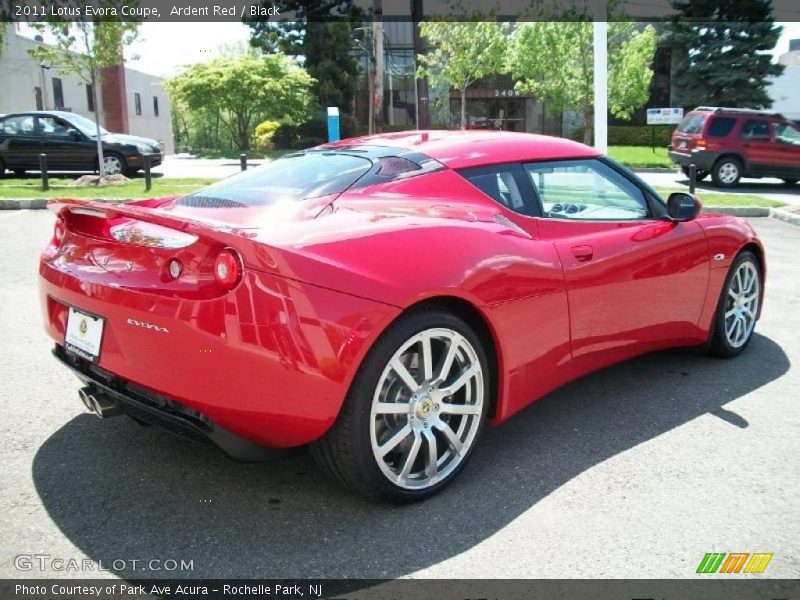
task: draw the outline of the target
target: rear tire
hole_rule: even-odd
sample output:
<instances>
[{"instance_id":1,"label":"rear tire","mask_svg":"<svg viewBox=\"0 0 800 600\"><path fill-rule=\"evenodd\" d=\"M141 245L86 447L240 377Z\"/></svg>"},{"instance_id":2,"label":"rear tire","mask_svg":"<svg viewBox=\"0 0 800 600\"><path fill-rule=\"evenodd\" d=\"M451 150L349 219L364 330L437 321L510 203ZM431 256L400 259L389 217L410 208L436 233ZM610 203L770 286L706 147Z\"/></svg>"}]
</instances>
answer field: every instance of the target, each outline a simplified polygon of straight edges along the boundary
<instances>
[{"instance_id":1,"label":"rear tire","mask_svg":"<svg viewBox=\"0 0 800 600\"><path fill-rule=\"evenodd\" d=\"M3 178L5 174L6 169L4 161L0 158L0 178Z\"/></svg>"},{"instance_id":2,"label":"rear tire","mask_svg":"<svg viewBox=\"0 0 800 600\"><path fill-rule=\"evenodd\" d=\"M696 172L696 181L700 181L704 179L709 175L708 171L701 170L697 169ZM690 171L688 167L681 167L682 172L688 179L690 176Z\"/></svg>"},{"instance_id":3,"label":"rear tire","mask_svg":"<svg viewBox=\"0 0 800 600\"><path fill-rule=\"evenodd\" d=\"M18 177L22 177L26 174L26 170L22 169L17 169L13 170L14 175Z\"/></svg>"},{"instance_id":4,"label":"rear tire","mask_svg":"<svg viewBox=\"0 0 800 600\"><path fill-rule=\"evenodd\" d=\"M793 185L797 183L800 179L794 178L786 178L782 180L788 185Z\"/></svg>"},{"instance_id":5,"label":"rear tire","mask_svg":"<svg viewBox=\"0 0 800 600\"><path fill-rule=\"evenodd\" d=\"M740 160L733 157L723 157L716 162L711 171L712 178L714 182L718 187L727 188L732 188L737 185L742 176L743 168Z\"/></svg>"},{"instance_id":6,"label":"rear tire","mask_svg":"<svg viewBox=\"0 0 800 600\"><path fill-rule=\"evenodd\" d=\"M708 353L713 356L728 358L736 356L744 350L751 340L755 325L761 298L762 277L759 259L751 251L743 251L735 259L730 268L721 292L713 323L713 331L709 346Z\"/></svg>"},{"instance_id":7,"label":"rear tire","mask_svg":"<svg viewBox=\"0 0 800 600\"><path fill-rule=\"evenodd\" d=\"M438 308L427 308L403 314L377 341L360 367L337 420L325 436L311 445L311 453L323 471L350 489L374 499L405 503L430 497L446 487L462 470L471 456L484 425L490 404L491 376L488 359L478 336L470 326L458 317Z\"/></svg>"}]
</instances>

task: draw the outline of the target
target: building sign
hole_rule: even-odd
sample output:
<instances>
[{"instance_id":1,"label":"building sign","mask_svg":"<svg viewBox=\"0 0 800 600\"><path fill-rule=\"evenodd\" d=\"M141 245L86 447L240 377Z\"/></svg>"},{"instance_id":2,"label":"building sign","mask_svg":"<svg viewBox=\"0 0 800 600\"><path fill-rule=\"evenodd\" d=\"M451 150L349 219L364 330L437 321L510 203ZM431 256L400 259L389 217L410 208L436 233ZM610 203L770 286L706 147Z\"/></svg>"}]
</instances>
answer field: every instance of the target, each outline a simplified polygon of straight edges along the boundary
<instances>
[{"instance_id":1,"label":"building sign","mask_svg":"<svg viewBox=\"0 0 800 600\"><path fill-rule=\"evenodd\" d=\"M683 118L683 108L647 108L647 125L659 125L678 124Z\"/></svg>"}]
</instances>

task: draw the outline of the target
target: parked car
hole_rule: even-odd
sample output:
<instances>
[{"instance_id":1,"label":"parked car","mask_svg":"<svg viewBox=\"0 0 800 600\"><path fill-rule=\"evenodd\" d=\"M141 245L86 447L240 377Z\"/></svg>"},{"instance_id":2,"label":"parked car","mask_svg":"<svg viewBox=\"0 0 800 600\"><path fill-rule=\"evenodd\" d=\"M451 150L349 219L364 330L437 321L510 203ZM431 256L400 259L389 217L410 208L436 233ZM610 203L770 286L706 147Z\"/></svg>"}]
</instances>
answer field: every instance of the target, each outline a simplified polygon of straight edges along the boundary
<instances>
[{"instance_id":1,"label":"parked car","mask_svg":"<svg viewBox=\"0 0 800 600\"><path fill-rule=\"evenodd\" d=\"M323 470L350 488L373 497L403 502L427 497L451 483L471 456L485 424L498 425L546 393L584 374L649 351L676 346L701 346L715 356L734 357L746 348L760 314L765 269L763 248L750 224L738 217L700 213L701 203L691 194L673 193L666 202L638 176L589 147L568 140L511 132L405 132L347 140L286 156L186 196L115 204L63 199L49 206L57 214L53 237L40 258L40 288L45 327L55 343L55 356L84 382L80 398L99 417L121 414L211 440L233 457L255 459L276 450L308 445Z\"/></svg>"},{"instance_id":2,"label":"parked car","mask_svg":"<svg viewBox=\"0 0 800 600\"><path fill-rule=\"evenodd\" d=\"M98 155L96 143L96 125L93 121L75 113L59 111L31 111L33 112L8 114L0 118L0 177L7 168L19 176L28 170L39 170L39 154L46 153L49 171L94 171L98 169ZM144 155L150 155L152 167L162 163L163 151L161 145L156 140L123 134L111 133L101 127L100 132L106 174L123 174L132 175L144 167Z\"/></svg>"},{"instance_id":3,"label":"parked car","mask_svg":"<svg viewBox=\"0 0 800 600\"><path fill-rule=\"evenodd\" d=\"M697 168L697 178L702 179L710 174L716 186L728 188L737 185L741 177L773 177L782 179L788 184L793 184L800 180L800 129L792 122L775 112L744 109L712 107L699 107L687 114L673 133L668 153L673 162L677 163L685 174L689 176L689 165L694 164Z\"/></svg>"}]
</instances>

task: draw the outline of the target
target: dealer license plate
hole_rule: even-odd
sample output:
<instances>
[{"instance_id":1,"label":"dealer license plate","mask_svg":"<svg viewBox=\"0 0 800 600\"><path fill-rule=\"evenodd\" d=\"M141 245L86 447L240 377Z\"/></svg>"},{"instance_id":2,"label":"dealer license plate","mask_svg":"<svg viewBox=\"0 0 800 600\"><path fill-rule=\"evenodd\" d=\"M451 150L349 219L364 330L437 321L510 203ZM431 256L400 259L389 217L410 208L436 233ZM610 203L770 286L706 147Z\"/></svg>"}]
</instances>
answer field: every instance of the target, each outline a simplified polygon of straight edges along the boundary
<instances>
[{"instance_id":1,"label":"dealer license plate","mask_svg":"<svg viewBox=\"0 0 800 600\"><path fill-rule=\"evenodd\" d=\"M70 306L68 314L65 338L65 348L69 351L93 362L99 358L105 319L84 313L71 307Z\"/></svg>"}]
</instances>

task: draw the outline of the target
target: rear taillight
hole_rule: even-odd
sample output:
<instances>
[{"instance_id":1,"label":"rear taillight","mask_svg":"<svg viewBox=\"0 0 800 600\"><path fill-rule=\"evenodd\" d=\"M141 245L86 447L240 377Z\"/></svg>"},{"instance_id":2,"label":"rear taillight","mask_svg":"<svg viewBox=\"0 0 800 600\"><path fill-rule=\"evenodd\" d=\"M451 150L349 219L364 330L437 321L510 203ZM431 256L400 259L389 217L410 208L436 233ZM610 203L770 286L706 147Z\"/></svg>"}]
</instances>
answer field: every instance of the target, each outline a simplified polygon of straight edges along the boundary
<instances>
[{"instance_id":1,"label":"rear taillight","mask_svg":"<svg viewBox=\"0 0 800 600\"><path fill-rule=\"evenodd\" d=\"M700 149L706 148L707 144L707 140L706 140L702 138L696 140L695 144L696 148L702 148Z\"/></svg>"},{"instance_id":2,"label":"rear taillight","mask_svg":"<svg viewBox=\"0 0 800 600\"><path fill-rule=\"evenodd\" d=\"M221 251L215 260L214 269L214 277L218 284L227 288L231 288L240 280L242 273L241 259L238 254L232 250L226 248Z\"/></svg>"},{"instance_id":3,"label":"rear taillight","mask_svg":"<svg viewBox=\"0 0 800 600\"><path fill-rule=\"evenodd\" d=\"M60 244L63 239L66 232L66 224L64 218L60 216L57 216L55 221L53 238L56 245Z\"/></svg>"}]
</instances>

